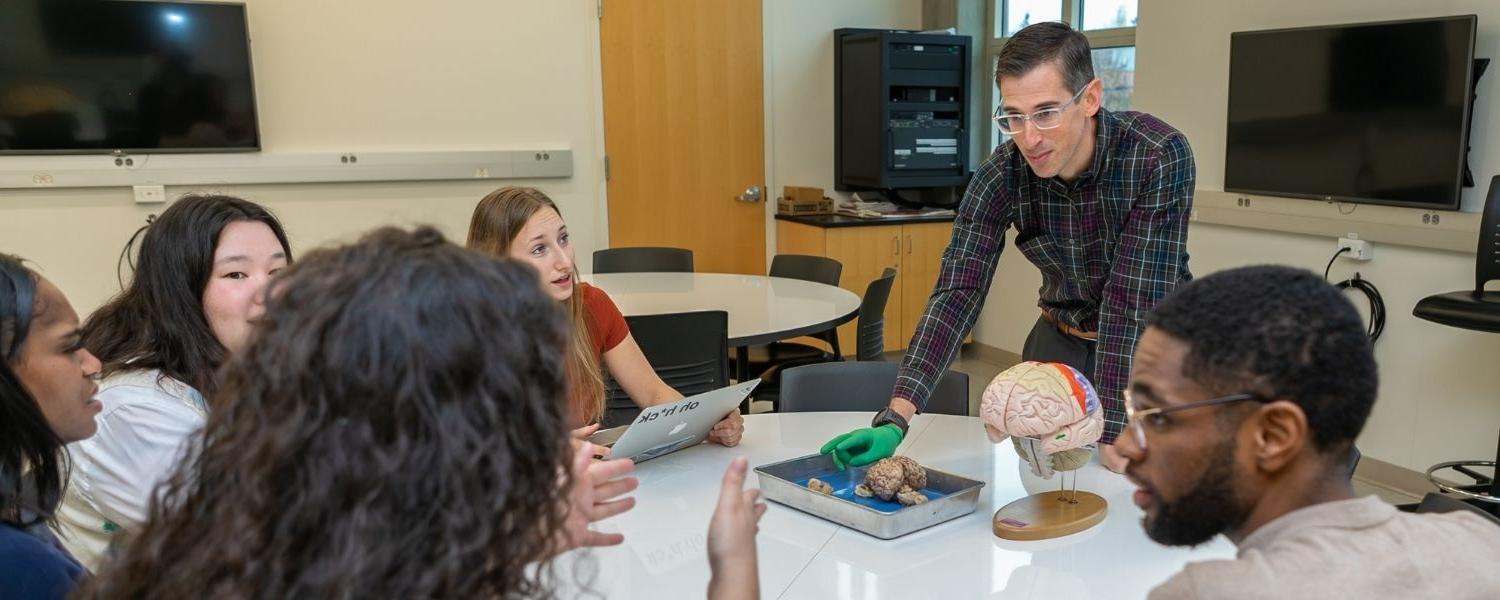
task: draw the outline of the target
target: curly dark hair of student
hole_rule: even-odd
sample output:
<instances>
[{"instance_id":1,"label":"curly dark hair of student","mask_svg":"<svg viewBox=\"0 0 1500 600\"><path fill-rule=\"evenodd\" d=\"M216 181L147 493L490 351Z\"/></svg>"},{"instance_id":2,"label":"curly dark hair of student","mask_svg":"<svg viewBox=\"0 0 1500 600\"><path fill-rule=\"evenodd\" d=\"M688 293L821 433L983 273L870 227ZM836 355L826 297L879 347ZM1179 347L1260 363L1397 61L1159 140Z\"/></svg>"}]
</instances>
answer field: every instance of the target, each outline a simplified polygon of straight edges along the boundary
<instances>
[{"instance_id":1,"label":"curly dark hair of student","mask_svg":"<svg viewBox=\"0 0 1500 600\"><path fill-rule=\"evenodd\" d=\"M207 397L216 387L215 374L229 353L215 337L202 308L203 293L212 275L214 253L222 230L233 222L254 221L266 224L280 242L289 264L292 259L291 249L281 224L268 210L258 204L226 195L187 195L173 203L144 229L133 277L123 291L93 313L83 325L83 344L103 363L103 377L125 370L152 369L192 386Z\"/></svg>"},{"instance_id":2,"label":"curly dark hair of student","mask_svg":"<svg viewBox=\"0 0 1500 600\"><path fill-rule=\"evenodd\" d=\"M39 405L11 366L18 361L36 311L38 277L17 257L0 252L0 521L18 527L27 527L50 518L63 493L67 469L62 442L47 421ZM23 512L34 513L29 518L23 517Z\"/></svg>"},{"instance_id":3,"label":"curly dark hair of student","mask_svg":"<svg viewBox=\"0 0 1500 600\"><path fill-rule=\"evenodd\" d=\"M1238 268L1217 272L1180 287L1160 302L1145 323L1189 345L1182 374L1217 394L1248 392L1267 398L1285 398L1297 404L1307 416L1314 445L1328 455L1348 448L1361 431L1373 407L1378 388L1378 374L1370 339L1359 314L1350 301L1316 273L1296 268L1269 265Z\"/></svg>"},{"instance_id":4,"label":"curly dark hair of student","mask_svg":"<svg viewBox=\"0 0 1500 600\"><path fill-rule=\"evenodd\" d=\"M101 569L83 596L95 598L527 598L552 596L555 577L542 555L564 523L571 449L564 416L566 315L536 284L537 274L524 264L490 257L450 244L433 228L376 230L352 245L314 251L272 283L264 323L226 367L218 407L209 414L201 445L171 477L121 558Z\"/></svg>"}]
</instances>

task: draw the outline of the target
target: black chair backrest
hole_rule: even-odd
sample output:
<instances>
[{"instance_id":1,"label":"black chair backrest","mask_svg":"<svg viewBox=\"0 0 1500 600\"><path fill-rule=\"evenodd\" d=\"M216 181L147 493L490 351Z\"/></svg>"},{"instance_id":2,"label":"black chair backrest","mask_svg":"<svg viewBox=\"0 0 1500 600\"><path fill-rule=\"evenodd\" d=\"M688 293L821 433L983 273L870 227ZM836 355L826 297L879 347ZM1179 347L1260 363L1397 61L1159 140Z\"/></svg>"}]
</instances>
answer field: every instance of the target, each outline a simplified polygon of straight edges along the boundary
<instances>
[{"instance_id":1,"label":"black chair backrest","mask_svg":"<svg viewBox=\"0 0 1500 600\"><path fill-rule=\"evenodd\" d=\"M842 265L839 261L827 257L808 255L779 254L774 256L768 274L772 277L789 278L835 286L839 285L841 277Z\"/></svg>"},{"instance_id":2,"label":"black chair backrest","mask_svg":"<svg viewBox=\"0 0 1500 600\"><path fill-rule=\"evenodd\" d=\"M606 273L650 272L694 272L693 253L690 249L659 247L626 247L598 250L593 253L593 272L597 274Z\"/></svg>"},{"instance_id":3,"label":"black chair backrest","mask_svg":"<svg viewBox=\"0 0 1500 600\"><path fill-rule=\"evenodd\" d=\"M626 317L631 335L660 378L683 395L689 396L724 387L729 384L727 332L727 311L699 311ZM641 411L612 378L607 383L606 413L603 422L606 427L629 424Z\"/></svg>"},{"instance_id":4,"label":"black chair backrest","mask_svg":"<svg viewBox=\"0 0 1500 600\"><path fill-rule=\"evenodd\" d=\"M881 277L872 281L867 287L858 310L856 330L856 361L881 361L884 353L884 314L896 273L896 269L887 267Z\"/></svg>"},{"instance_id":5,"label":"black chair backrest","mask_svg":"<svg viewBox=\"0 0 1500 600\"><path fill-rule=\"evenodd\" d=\"M1478 507L1438 492L1429 492L1423 499L1416 509L1416 513L1443 513L1459 511L1471 511L1500 527L1500 518Z\"/></svg>"},{"instance_id":6,"label":"black chair backrest","mask_svg":"<svg viewBox=\"0 0 1500 600\"><path fill-rule=\"evenodd\" d=\"M1479 233L1476 257L1476 280L1475 293L1481 293L1488 282L1500 279L1500 175L1496 175L1490 182Z\"/></svg>"},{"instance_id":7,"label":"black chair backrest","mask_svg":"<svg viewBox=\"0 0 1500 600\"><path fill-rule=\"evenodd\" d=\"M862 361L821 363L790 368L782 373L779 407L782 412L851 411L874 412L888 405L899 368L899 364L883 361L869 362ZM941 378L924 411L928 413L967 416L969 412L969 395L968 374L948 370Z\"/></svg>"}]
</instances>

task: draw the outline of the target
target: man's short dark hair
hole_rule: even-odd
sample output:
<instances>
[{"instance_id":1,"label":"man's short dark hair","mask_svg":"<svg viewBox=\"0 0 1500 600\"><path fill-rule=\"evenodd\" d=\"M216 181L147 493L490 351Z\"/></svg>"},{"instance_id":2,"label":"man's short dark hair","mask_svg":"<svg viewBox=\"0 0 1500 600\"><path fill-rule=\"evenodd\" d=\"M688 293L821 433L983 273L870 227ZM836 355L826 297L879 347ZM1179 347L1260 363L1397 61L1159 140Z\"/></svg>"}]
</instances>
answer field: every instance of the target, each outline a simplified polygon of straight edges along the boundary
<instances>
[{"instance_id":1,"label":"man's short dark hair","mask_svg":"<svg viewBox=\"0 0 1500 600\"><path fill-rule=\"evenodd\" d=\"M1147 318L1145 323L1190 346L1182 368L1184 376L1217 394L1254 393L1267 398L1285 398L1297 403L1306 414L1314 446L1325 452L1346 448L1359 435L1371 411L1379 383L1371 342L1359 313L1341 291L1310 271L1282 266L1251 266L1218 272L1186 284L1162 300Z\"/></svg>"},{"instance_id":2,"label":"man's short dark hair","mask_svg":"<svg viewBox=\"0 0 1500 600\"><path fill-rule=\"evenodd\" d=\"M1055 62L1062 73L1070 93L1076 93L1095 78L1089 42L1085 35L1060 22L1043 22L1027 26L1016 33L1004 43L998 56L995 77L997 85L1001 77L1019 77L1046 63Z\"/></svg>"}]
</instances>

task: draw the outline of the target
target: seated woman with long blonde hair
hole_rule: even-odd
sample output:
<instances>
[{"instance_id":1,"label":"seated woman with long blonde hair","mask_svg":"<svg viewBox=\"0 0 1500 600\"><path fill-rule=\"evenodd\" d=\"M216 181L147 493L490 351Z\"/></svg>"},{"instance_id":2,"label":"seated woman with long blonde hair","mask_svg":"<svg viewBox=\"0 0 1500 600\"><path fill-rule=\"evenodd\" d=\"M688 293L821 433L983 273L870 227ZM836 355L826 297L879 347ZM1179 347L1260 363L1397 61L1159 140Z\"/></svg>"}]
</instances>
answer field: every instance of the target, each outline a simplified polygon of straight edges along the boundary
<instances>
[{"instance_id":1,"label":"seated woman with long blonde hair","mask_svg":"<svg viewBox=\"0 0 1500 600\"><path fill-rule=\"evenodd\" d=\"M684 396L661 380L630 334L627 324L612 300L599 288L577 282L574 255L567 227L556 204L540 190L523 187L504 187L484 197L474 209L466 246L492 255L513 257L533 266L540 274L542 288L557 301L566 303L574 325L569 352L569 391L571 420L580 436L592 431L603 414L605 397L602 370L606 370L637 405L643 408L680 399ZM743 432L743 417L735 411L713 427L708 440L727 446L737 446Z\"/></svg>"}]
</instances>

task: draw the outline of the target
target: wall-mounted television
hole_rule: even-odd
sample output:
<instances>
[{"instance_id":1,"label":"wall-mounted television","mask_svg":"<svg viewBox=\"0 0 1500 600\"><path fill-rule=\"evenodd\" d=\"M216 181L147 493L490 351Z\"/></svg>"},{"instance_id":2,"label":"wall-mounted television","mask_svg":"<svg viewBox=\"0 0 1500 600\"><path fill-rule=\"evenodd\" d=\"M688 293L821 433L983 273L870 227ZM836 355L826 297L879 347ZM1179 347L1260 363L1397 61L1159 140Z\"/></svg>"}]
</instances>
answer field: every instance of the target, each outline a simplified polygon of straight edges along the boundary
<instances>
[{"instance_id":1,"label":"wall-mounted television","mask_svg":"<svg viewBox=\"0 0 1500 600\"><path fill-rule=\"evenodd\" d=\"M0 0L0 154L42 154L134 152L221 152L256 151L260 147L245 5L224 3L102 0Z\"/></svg>"},{"instance_id":2,"label":"wall-mounted television","mask_svg":"<svg viewBox=\"0 0 1500 600\"><path fill-rule=\"evenodd\" d=\"M1231 42L1224 187L1228 191L1334 201L1371 203L1439 209L1458 209L1464 177L1473 86L1476 16L1467 15L1428 19L1232 33Z\"/></svg>"}]
</instances>

